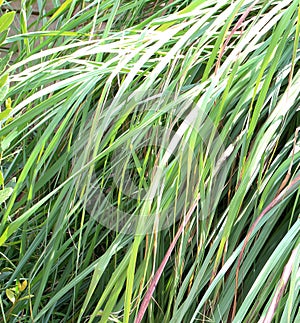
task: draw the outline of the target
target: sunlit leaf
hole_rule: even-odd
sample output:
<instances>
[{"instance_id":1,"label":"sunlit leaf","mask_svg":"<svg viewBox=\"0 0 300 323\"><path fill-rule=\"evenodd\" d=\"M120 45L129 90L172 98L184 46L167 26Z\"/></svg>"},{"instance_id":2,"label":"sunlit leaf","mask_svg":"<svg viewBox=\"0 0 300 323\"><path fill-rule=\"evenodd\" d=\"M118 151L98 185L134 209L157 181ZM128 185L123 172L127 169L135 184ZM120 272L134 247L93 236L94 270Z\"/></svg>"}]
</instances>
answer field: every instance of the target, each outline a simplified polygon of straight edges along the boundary
<instances>
[{"instance_id":1,"label":"sunlit leaf","mask_svg":"<svg viewBox=\"0 0 300 323\"><path fill-rule=\"evenodd\" d=\"M15 13L16 12L13 11L6 13L1 16L0 19L0 33L1 33L9 28L14 19Z\"/></svg>"},{"instance_id":2,"label":"sunlit leaf","mask_svg":"<svg viewBox=\"0 0 300 323\"><path fill-rule=\"evenodd\" d=\"M7 289L5 290L7 298L14 304L16 299L15 296L14 291L10 289Z\"/></svg>"}]
</instances>

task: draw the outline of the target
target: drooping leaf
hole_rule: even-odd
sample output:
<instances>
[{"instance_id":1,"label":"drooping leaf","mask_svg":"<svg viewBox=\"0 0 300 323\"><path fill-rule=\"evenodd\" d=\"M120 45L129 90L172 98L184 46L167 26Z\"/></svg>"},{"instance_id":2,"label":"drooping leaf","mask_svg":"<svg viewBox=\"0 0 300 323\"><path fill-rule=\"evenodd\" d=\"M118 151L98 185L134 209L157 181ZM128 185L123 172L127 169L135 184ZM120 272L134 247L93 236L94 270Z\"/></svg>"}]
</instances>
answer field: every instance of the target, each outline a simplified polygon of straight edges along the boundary
<instances>
[{"instance_id":1,"label":"drooping leaf","mask_svg":"<svg viewBox=\"0 0 300 323\"><path fill-rule=\"evenodd\" d=\"M27 286L28 282L27 284L27 280L23 280L21 284L19 289L21 292L25 290Z\"/></svg>"},{"instance_id":2,"label":"drooping leaf","mask_svg":"<svg viewBox=\"0 0 300 323\"><path fill-rule=\"evenodd\" d=\"M6 295L9 300L14 304L16 299L14 291L11 289L6 289Z\"/></svg>"}]
</instances>

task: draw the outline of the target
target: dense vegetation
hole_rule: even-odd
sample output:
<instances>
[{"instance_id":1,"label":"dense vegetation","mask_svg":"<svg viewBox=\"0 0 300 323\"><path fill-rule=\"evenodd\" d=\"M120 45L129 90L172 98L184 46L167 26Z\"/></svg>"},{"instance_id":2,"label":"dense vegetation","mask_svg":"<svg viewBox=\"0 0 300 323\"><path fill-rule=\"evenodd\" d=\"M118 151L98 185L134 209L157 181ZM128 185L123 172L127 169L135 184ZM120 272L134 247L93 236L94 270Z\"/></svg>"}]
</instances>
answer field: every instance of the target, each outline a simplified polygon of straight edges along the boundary
<instances>
[{"instance_id":1,"label":"dense vegetation","mask_svg":"<svg viewBox=\"0 0 300 323\"><path fill-rule=\"evenodd\" d=\"M193 0L150 1L146 0L67 0L7 1L1 1L0 35L1 49L0 73L0 136L1 140L0 207L0 302L1 322L195 322L300 322L300 220L299 216L300 152L298 128L300 124L300 78L299 59L300 1L296 0L267 1Z\"/></svg>"}]
</instances>

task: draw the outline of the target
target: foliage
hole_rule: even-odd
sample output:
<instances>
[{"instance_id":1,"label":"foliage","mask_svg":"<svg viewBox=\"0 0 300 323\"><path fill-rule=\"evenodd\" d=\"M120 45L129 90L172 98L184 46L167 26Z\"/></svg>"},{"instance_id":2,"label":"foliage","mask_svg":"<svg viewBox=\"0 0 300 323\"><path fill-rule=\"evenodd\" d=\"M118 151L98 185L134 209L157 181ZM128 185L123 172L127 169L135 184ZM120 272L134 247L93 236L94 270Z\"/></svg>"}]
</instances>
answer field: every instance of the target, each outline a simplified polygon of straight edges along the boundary
<instances>
[{"instance_id":1,"label":"foliage","mask_svg":"<svg viewBox=\"0 0 300 323\"><path fill-rule=\"evenodd\" d=\"M296 322L300 320L299 303L300 220L299 215L300 152L297 128L300 124L300 81L299 58L300 4L298 0L267 1L187 0L159 1L82 0L52 1L54 8L48 8L49 1L22 1L11 34L3 40L2 51L7 50L1 74L1 183L0 264L1 290L0 307L4 322L76 322L195 322L272 322ZM130 235L119 227L118 212L129 214L136 225ZM105 192L110 207L93 198L93 174L97 174L97 191ZM12 12L14 1L3 1L1 18ZM136 195L125 194L128 176L133 179ZM118 171L120 181L112 184L112 175ZM171 138L177 138L176 147L170 152ZM32 22L33 8L40 14ZM10 86L2 90L9 76ZM106 217L115 222L105 222Z\"/></svg>"}]
</instances>

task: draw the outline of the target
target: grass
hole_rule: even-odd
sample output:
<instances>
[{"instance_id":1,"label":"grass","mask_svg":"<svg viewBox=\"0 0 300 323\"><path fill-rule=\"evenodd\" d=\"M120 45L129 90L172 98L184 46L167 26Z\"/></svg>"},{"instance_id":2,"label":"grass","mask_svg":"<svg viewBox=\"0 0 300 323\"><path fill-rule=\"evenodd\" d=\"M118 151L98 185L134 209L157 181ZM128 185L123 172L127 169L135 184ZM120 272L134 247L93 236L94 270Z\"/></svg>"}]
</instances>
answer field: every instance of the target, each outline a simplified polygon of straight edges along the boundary
<instances>
[{"instance_id":1,"label":"grass","mask_svg":"<svg viewBox=\"0 0 300 323\"><path fill-rule=\"evenodd\" d=\"M53 9L46 8L46 1L19 1L21 10L15 16L8 35L3 34L0 86L1 111L0 242L0 308L3 322L212 322L296 322L300 319L299 269L300 249L299 191L300 178L299 165L300 85L299 52L300 2L291 0L275 1L217 1L213 0L135 1L52 1ZM2 14L13 11L12 1L3 1ZM34 2L40 15L31 21Z\"/></svg>"}]
</instances>

